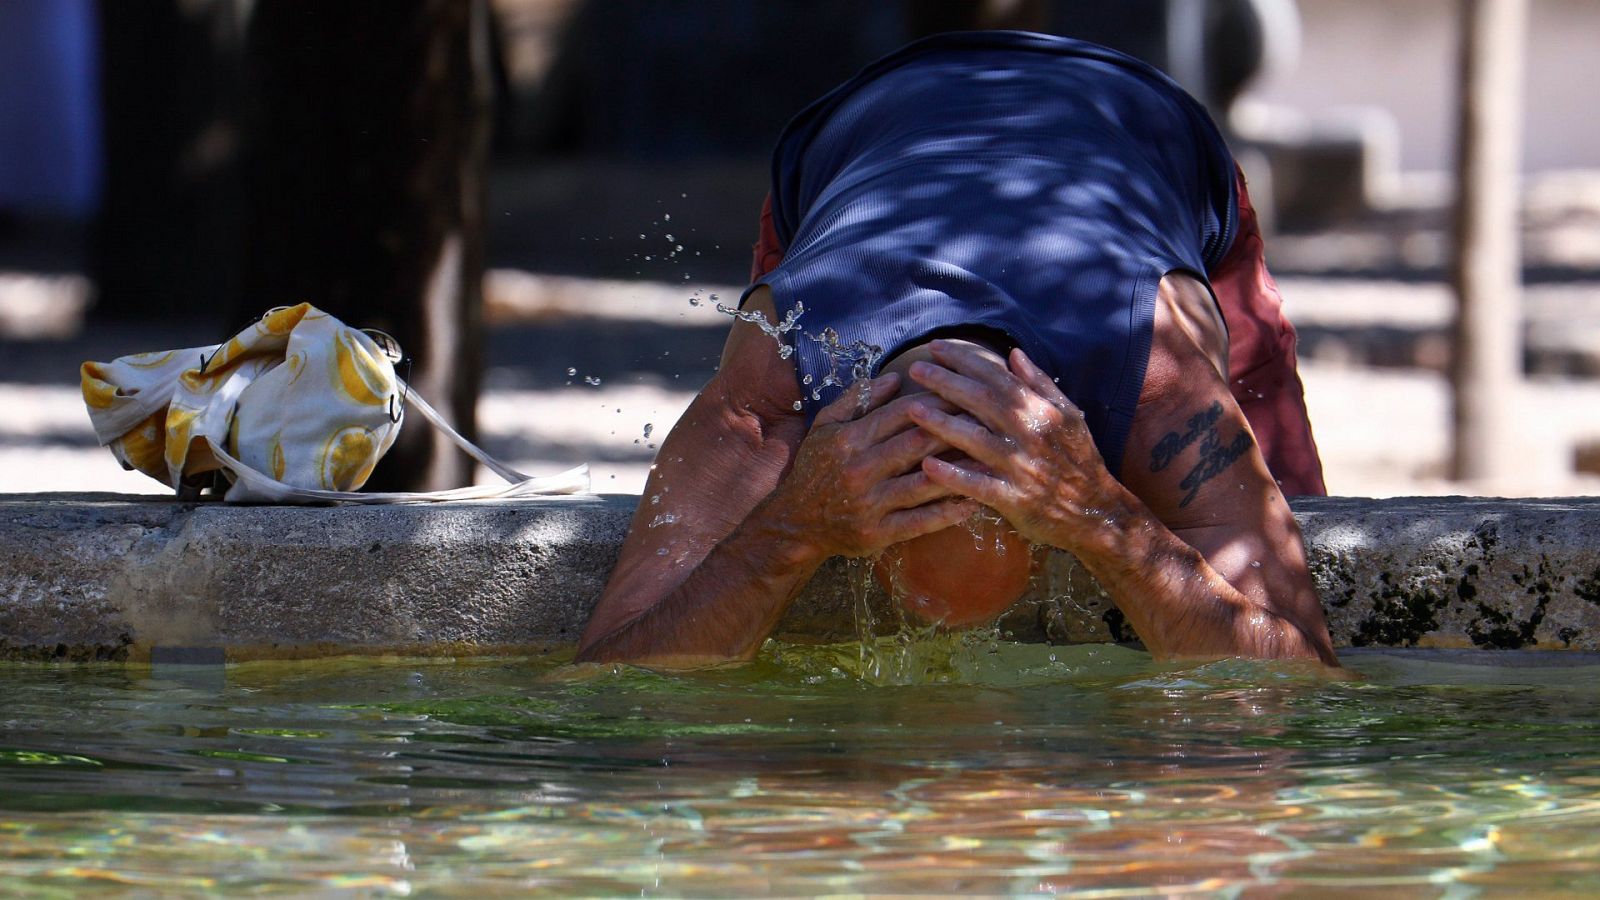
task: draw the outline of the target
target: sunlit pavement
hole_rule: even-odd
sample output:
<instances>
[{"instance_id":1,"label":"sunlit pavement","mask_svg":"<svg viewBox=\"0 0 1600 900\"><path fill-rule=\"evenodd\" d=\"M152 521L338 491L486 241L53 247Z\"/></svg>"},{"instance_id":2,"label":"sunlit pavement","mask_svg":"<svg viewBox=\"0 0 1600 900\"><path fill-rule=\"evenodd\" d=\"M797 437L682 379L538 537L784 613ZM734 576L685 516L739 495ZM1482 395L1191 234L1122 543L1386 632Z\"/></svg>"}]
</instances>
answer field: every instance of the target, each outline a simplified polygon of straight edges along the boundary
<instances>
[{"instance_id":1,"label":"sunlit pavement","mask_svg":"<svg viewBox=\"0 0 1600 900\"><path fill-rule=\"evenodd\" d=\"M553 279L498 272L489 318L499 323L491 338L486 393L478 410L485 449L528 474L547 474L588 461L597 492L639 493L659 445L716 363L716 349L729 318L712 309L717 301L734 302L738 289ZM1362 367L1323 350L1324 357L1301 362L1308 400L1331 491L1339 495L1488 494L1516 496L1600 495L1600 476L1573 472L1575 447L1600 439L1600 381L1536 376L1524 383L1512 440L1528 463L1524 472L1502 483L1465 485L1444 479L1448 437L1448 393L1445 378L1425 369ZM162 492L165 488L139 474L121 471L108 452L97 447L76 386L76 367L84 353L124 353L163 348L142 345L119 347L115 335L97 334L94 338L32 344L25 374L13 360L0 362L0 492L51 491ZM1438 285L1395 286L1363 281L1295 279L1283 284L1291 312L1307 331L1357 323L1433 328L1448 320ZM1561 288L1538 302L1568 304L1600 293L1592 283ZM1580 327L1571 339L1590 339Z\"/></svg>"}]
</instances>

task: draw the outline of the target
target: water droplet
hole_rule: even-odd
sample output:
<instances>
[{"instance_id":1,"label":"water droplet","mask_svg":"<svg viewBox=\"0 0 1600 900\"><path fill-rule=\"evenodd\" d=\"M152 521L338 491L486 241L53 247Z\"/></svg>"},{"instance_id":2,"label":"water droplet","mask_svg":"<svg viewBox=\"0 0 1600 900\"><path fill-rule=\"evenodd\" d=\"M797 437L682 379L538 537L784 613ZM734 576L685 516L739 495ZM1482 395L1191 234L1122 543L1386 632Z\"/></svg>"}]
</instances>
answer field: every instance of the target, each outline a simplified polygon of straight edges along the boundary
<instances>
[{"instance_id":1,"label":"water droplet","mask_svg":"<svg viewBox=\"0 0 1600 900\"><path fill-rule=\"evenodd\" d=\"M568 367L565 373L569 376L577 376L577 369L574 367Z\"/></svg>"},{"instance_id":2,"label":"water droplet","mask_svg":"<svg viewBox=\"0 0 1600 900\"><path fill-rule=\"evenodd\" d=\"M643 437L647 439L651 437L654 429L653 423L646 423L643 427Z\"/></svg>"},{"instance_id":3,"label":"water droplet","mask_svg":"<svg viewBox=\"0 0 1600 900\"><path fill-rule=\"evenodd\" d=\"M798 400L793 402L792 408L796 411L801 411L803 408L803 402Z\"/></svg>"},{"instance_id":4,"label":"water droplet","mask_svg":"<svg viewBox=\"0 0 1600 900\"><path fill-rule=\"evenodd\" d=\"M1250 562L1250 566L1257 569L1261 568L1262 563L1258 560Z\"/></svg>"},{"instance_id":5,"label":"water droplet","mask_svg":"<svg viewBox=\"0 0 1600 900\"><path fill-rule=\"evenodd\" d=\"M665 240L669 242L674 242L675 238L673 234L669 233L665 235Z\"/></svg>"},{"instance_id":6,"label":"water droplet","mask_svg":"<svg viewBox=\"0 0 1600 900\"><path fill-rule=\"evenodd\" d=\"M660 495L656 494L651 496L650 501L651 505L659 505L660 501Z\"/></svg>"},{"instance_id":7,"label":"water droplet","mask_svg":"<svg viewBox=\"0 0 1600 900\"><path fill-rule=\"evenodd\" d=\"M646 235L642 233L641 233L637 236L642 240L646 239Z\"/></svg>"},{"instance_id":8,"label":"water droplet","mask_svg":"<svg viewBox=\"0 0 1600 900\"><path fill-rule=\"evenodd\" d=\"M691 297L689 300L689 305L693 307L699 307L701 303L700 299L696 297Z\"/></svg>"},{"instance_id":9,"label":"water droplet","mask_svg":"<svg viewBox=\"0 0 1600 900\"><path fill-rule=\"evenodd\" d=\"M663 221L670 221L671 219L670 214L663 214ZM686 196L686 194L682 196ZM670 240L670 235L669 238Z\"/></svg>"},{"instance_id":10,"label":"water droplet","mask_svg":"<svg viewBox=\"0 0 1600 900\"><path fill-rule=\"evenodd\" d=\"M590 375L584 377L584 382L592 386L599 386L602 382L599 377Z\"/></svg>"}]
</instances>

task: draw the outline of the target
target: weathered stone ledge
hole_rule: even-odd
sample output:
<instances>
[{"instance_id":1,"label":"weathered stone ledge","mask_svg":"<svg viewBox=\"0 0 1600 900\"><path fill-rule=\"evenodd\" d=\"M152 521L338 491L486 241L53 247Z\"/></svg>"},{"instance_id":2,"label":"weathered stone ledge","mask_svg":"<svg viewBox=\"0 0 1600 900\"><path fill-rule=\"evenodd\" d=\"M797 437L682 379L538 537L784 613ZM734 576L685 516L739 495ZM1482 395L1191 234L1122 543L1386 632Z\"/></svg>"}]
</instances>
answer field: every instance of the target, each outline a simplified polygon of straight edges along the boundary
<instances>
[{"instance_id":1,"label":"weathered stone ledge","mask_svg":"<svg viewBox=\"0 0 1600 900\"><path fill-rule=\"evenodd\" d=\"M611 568L637 497L618 495L481 503L371 507L232 507L117 495L0 495L0 656L12 658L213 660L361 653L463 654L533 651L573 643ZM1294 502L1337 644L1357 645L1600 650L1600 499L1505 500L1466 498L1303 498ZM1065 554L1054 554L1037 580L1036 589L1003 618L1002 626L1019 640L1096 641L1131 638L1116 611ZM781 631L794 639L839 640L854 634L854 606L843 564L823 571L786 618ZM878 597L879 619L893 620Z\"/></svg>"}]
</instances>

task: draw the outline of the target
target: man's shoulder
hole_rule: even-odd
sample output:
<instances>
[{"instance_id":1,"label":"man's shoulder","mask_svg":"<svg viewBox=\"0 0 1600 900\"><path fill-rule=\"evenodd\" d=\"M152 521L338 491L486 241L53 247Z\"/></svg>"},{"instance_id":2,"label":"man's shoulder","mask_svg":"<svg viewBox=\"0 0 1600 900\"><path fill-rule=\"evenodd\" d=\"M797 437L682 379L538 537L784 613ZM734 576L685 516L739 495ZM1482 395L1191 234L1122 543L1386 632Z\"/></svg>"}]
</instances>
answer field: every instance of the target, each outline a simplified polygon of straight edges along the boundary
<instances>
[{"instance_id":1,"label":"man's shoulder","mask_svg":"<svg viewBox=\"0 0 1600 900\"><path fill-rule=\"evenodd\" d=\"M703 390L702 395L720 402L733 414L753 416L766 426L792 420L804 422L804 413L795 407L802 400L793 355L784 355L778 342L754 323L736 319L729 334L717 372ZM743 304L741 311L758 314L769 323L775 318L775 308L769 288L761 286L752 291Z\"/></svg>"},{"instance_id":2,"label":"man's shoulder","mask_svg":"<svg viewBox=\"0 0 1600 900\"><path fill-rule=\"evenodd\" d=\"M1181 396L1203 387L1209 390L1210 378L1199 379L1195 366L1210 364L1225 385L1228 369L1229 342L1227 329L1219 307L1206 285L1190 274L1174 272L1163 278L1156 299L1157 309L1153 318L1152 349L1140 402L1141 409L1150 404L1162 406L1181 401Z\"/></svg>"}]
</instances>

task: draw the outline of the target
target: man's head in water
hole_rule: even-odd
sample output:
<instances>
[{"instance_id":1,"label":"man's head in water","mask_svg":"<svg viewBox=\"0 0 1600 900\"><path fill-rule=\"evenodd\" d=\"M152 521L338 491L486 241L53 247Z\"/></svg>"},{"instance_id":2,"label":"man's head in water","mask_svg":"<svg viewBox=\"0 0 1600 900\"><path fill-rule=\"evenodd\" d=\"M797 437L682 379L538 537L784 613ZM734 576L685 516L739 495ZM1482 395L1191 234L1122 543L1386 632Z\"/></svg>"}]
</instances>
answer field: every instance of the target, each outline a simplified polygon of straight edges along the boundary
<instances>
[{"instance_id":1,"label":"man's head in water","mask_svg":"<svg viewBox=\"0 0 1600 900\"><path fill-rule=\"evenodd\" d=\"M874 573L881 585L915 617L953 629L982 626L994 620L1024 593L1033 569L1032 547L998 515L987 510L970 521L888 547L874 564ZM919 393L927 390L908 377L911 364L933 359L929 346L925 342L906 349L883 365L881 372L901 374L901 395ZM990 339L969 340L951 337L945 339L973 347L1004 363L1004 354L995 349ZM978 466L959 451L950 451L943 457L970 466Z\"/></svg>"}]
</instances>

